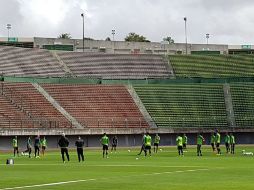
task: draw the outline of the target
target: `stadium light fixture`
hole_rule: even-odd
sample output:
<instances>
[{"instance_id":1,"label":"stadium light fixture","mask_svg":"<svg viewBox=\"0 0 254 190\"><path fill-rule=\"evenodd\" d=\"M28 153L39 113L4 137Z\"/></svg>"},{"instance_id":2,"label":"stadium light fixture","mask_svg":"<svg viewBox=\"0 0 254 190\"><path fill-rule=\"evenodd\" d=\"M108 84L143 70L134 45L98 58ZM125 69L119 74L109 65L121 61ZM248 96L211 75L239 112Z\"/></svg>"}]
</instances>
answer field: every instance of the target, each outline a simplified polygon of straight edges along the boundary
<instances>
[{"instance_id":1,"label":"stadium light fixture","mask_svg":"<svg viewBox=\"0 0 254 190\"><path fill-rule=\"evenodd\" d=\"M84 51L84 39L85 41L84 32L84 15L85 17L84 13L81 13L81 15L83 23L83 39L82 37L83 43L83 53Z\"/></svg>"},{"instance_id":2,"label":"stadium light fixture","mask_svg":"<svg viewBox=\"0 0 254 190\"><path fill-rule=\"evenodd\" d=\"M6 27L8 31L8 41L9 39L9 32L12 26L10 25L12 24L7 24Z\"/></svg>"},{"instance_id":3,"label":"stadium light fixture","mask_svg":"<svg viewBox=\"0 0 254 190\"><path fill-rule=\"evenodd\" d=\"M185 27L185 41L186 55L188 50L187 47L187 17L184 17Z\"/></svg>"}]
</instances>

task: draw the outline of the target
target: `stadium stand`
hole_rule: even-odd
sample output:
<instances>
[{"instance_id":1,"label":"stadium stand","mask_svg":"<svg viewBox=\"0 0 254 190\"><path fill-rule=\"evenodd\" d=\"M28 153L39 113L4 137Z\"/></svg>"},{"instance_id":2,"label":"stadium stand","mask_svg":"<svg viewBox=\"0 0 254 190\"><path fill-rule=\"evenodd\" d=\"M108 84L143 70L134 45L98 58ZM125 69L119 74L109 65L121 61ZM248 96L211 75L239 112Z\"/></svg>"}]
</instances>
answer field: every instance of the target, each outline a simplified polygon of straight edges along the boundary
<instances>
[{"instance_id":1,"label":"stadium stand","mask_svg":"<svg viewBox=\"0 0 254 190\"><path fill-rule=\"evenodd\" d=\"M2 46L0 46L0 73L4 76L11 76L34 77L59 77L64 76L65 72L61 69L57 59L55 59L49 51L36 49L30 49Z\"/></svg>"},{"instance_id":2,"label":"stadium stand","mask_svg":"<svg viewBox=\"0 0 254 190\"><path fill-rule=\"evenodd\" d=\"M172 75L167 62L162 56L154 55L134 55L112 54L104 54L73 52L61 52L57 54L67 66L76 76L81 77L99 78L106 79L134 79L157 78L168 78Z\"/></svg>"},{"instance_id":3,"label":"stadium stand","mask_svg":"<svg viewBox=\"0 0 254 190\"><path fill-rule=\"evenodd\" d=\"M224 100L224 96L223 89L222 85L218 84L170 84L168 85L135 85L134 87L137 93L148 111L156 123L158 127L227 127L227 118L225 105Z\"/></svg>"},{"instance_id":4,"label":"stadium stand","mask_svg":"<svg viewBox=\"0 0 254 190\"><path fill-rule=\"evenodd\" d=\"M232 101L234 109L234 114L236 122L236 125L239 127L250 127L254 126L254 120L253 116L254 110L254 83L239 83L237 84L231 84L230 87L231 95L232 97Z\"/></svg>"},{"instance_id":5,"label":"stadium stand","mask_svg":"<svg viewBox=\"0 0 254 190\"><path fill-rule=\"evenodd\" d=\"M204 78L223 78L246 77L254 77L254 56L226 55L170 55L169 58L171 65L173 66L176 77L187 78L197 77Z\"/></svg>"},{"instance_id":6,"label":"stadium stand","mask_svg":"<svg viewBox=\"0 0 254 190\"><path fill-rule=\"evenodd\" d=\"M1 93L0 98L0 128L22 128L27 127L29 128L34 126L33 122L26 116L24 112L23 112L18 108L9 100Z\"/></svg>"},{"instance_id":7,"label":"stadium stand","mask_svg":"<svg viewBox=\"0 0 254 190\"><path fill-rule=\"evenodd\" d=\"M71 123L69 123L67 119L47 101L45 97L38 92L32 85L31 83L11 83L3 82L1 83L2 87L2 91L4 95L7 99L11 101L11 103L26 115L26 117L30 119L33 123L37 124L37 127L51 128L58 127L71 127Z\"/></svg>"},{"instance_id":8,"label":"stadium stand","mask_svg":"<svg viewBox=\"0 0 254 190\"><path fill-rule=\"evenodd\" d=\"M114 85L71 85L43 84L42 86L63 108L79 121L83 126L92 127L149 127L127 90L124 86Z\"/></svg>"}]
</instances>

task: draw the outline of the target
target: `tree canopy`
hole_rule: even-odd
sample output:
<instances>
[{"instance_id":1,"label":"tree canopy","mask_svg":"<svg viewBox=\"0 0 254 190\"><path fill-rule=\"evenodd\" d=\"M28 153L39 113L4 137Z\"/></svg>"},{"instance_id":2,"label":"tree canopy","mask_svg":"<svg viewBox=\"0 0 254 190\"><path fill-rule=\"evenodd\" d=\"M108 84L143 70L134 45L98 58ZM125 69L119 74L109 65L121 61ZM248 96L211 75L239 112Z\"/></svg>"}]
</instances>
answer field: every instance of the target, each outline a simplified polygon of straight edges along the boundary
<instances>
[{"instance_id":1,"label":"tree canopy","mask_svg":"<svg viewBox=\"0 0 254 190\"><path fill-rule=\"evenodd\" d=\"M174 39L172 37L168 36L164 38L163 37L163 41L166 41L170 43L168 44L173 44L174 43Z\"/></svg>"},{"instance_id":2,"label":"tree canopy","mask_svg":"<svg viewBox=\"0 0 254 190\"><path fill-rule=\"evenodd\" d=\"M134 33L130 33L125 37L125 41L130 42L149 42L151 41L147 40L147 38L141 35Z\"/></svg>"},{"instance_id":3,"label":"tree canopy","mask_svg":"<svg viewBox=\"0 0 254 190\"><path fill-rule=\"evenodd\" d=\"M70 34L68 33L63 33L59 35L58 38L61 39L71 39L72 38Z\"/></svg>"}]
</instances>

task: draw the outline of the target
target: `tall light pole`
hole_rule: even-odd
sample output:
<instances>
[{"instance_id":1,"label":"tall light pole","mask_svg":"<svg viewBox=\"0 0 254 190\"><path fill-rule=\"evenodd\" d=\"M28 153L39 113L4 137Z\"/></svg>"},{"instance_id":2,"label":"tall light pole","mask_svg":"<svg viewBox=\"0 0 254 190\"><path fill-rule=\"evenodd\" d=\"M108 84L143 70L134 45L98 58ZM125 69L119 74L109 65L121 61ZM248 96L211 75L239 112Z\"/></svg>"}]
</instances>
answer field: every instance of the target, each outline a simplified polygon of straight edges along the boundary
<instances>
[{"instance_id":1,"label":"tall light pole","mask_svg":"<svg viewBox=\"0 0 254 190\"><path fill-rule=\"evenodd\" d=\"M206 36L207 45L208 45L210 34L207 33Z\"/></svg>"},{"instance_id":2,"label":"tall light pole","mask_svg":"<svg viewBox=\"0 0 254 190\"><path fill-rule=\"evenodd\" d=\"M114 28L112 31L113 41L114 41L115 32Z\"/></svg>"},{"instance_id":3,"label":"tall light pole","mask_svg":"<svg viewBox=\"0 0 254 190\"><path fill-rule=\"evenodd\" d=\"M83 39L82 37L83 43L83 53L84 51L84 42L85 38L84 33L84 16L85 16L83 12L81 15L83 22Z\"/></svg>"},{"instance_id":4,"label":"tall light pole","mask_svg":"<svg viewBox=\"0 0 254 190\"><path fill-rule=\"evenodd\" d=\"M113 40L112 38L113 42L113 51L115 55L115 37L114 39L115 33L116 32L113 28L112 33Z\"/></svg>"},{"instance_id":5,"label":"tall light pole","mask_svg":"<svg viewBox=\"0 0 254 190\"><path fill-rule=\"evenodd\" d=\"M187 50L188 52L187 43L187 17L184 17L185 27L185 41L186 55L188 53Z\"/></svg>"},{"instance_id":6,"label":"tall light pole","mask_svg":"<svg viewBox=\"0 0 254 190\"><path fill-rule=\"evenodd\" d=\"M9 31L11 28L11 24L7 24L6 27L8 31L8 42L9 40Z\"/></svg>"}]
</instances>

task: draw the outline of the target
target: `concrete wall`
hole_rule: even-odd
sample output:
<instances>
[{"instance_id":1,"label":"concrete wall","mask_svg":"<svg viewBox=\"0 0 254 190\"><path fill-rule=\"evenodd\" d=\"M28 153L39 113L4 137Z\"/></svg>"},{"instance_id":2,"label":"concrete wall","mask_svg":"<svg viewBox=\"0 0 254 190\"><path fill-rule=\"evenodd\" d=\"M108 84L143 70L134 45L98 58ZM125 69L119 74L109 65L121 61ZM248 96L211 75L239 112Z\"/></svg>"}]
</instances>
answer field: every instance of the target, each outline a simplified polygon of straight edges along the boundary
<instances>
[{"instance_id":1,"label":"concrete wall","mask_svg":"<svg viewBox=\"0 0 254 190\"><path fill-rule=\"evenodd\" d=\"M135 134L131 135L117 135L120 147L122 147L141 146L142 138L142 134ZM254 144L254 133L234 133L236 139L236 143L239 144ZM81 135L81 136L85 141L85 146L88 147L100 147L100 141L101 135ZM161 140L161 141L160 145L163 146L176 145L175 141L176 137L177 134L160 134ZM12 150L12 140L13 136L0 136L0 150ZM58 148L57 143L60 136L46 136L48 143L48 147L49 149L53 149ZM24 151L26 148L26 140L28 136L18 136L18 139L20 151ZM196 143L196 138L197 134L195 133L186 133L188 137L188 144L193 145L197 144ZM70 141L70 148L75 148L75 142L78 136L76 135L67 136L67 137ZM204 137L206 141L205 144L209 145L210 143L210 133L204 133ZM225 133L221 133L222 145L223 147ZM108 135L111 139L114 135ZM154 137L154 134L151 134L152 138ZM33 136L32 141L32 143L34 138Z\"/></svg>"},{"instance_id":2,"label":"concrete wall","mask_svg":"<svg viewBox=\"0 0 254 190\"><path fill-rule=\"evenodd\" d=\"M184 43L166 44L155 42L134 42L114 41L92 40L85 40L84 46L85 48L85 52L97 52L114 53L129 54L131 53L136 54L140 53L145 54L176 54L177 51L181 51L185 53L186 46ZM46 38L40 38L34 37L34 46L40 48L44 45L52 45L56 44L69 45L73 45L75 51L83 51L82 46L83 48L83 41L80 39L68 39ZM210 44L209 45L205 44L187 44L188 54L192 51L201 51L206 50L215 51L219 51L223 54L228 52L228 45Z\"/></svg>"}]
</instances>

